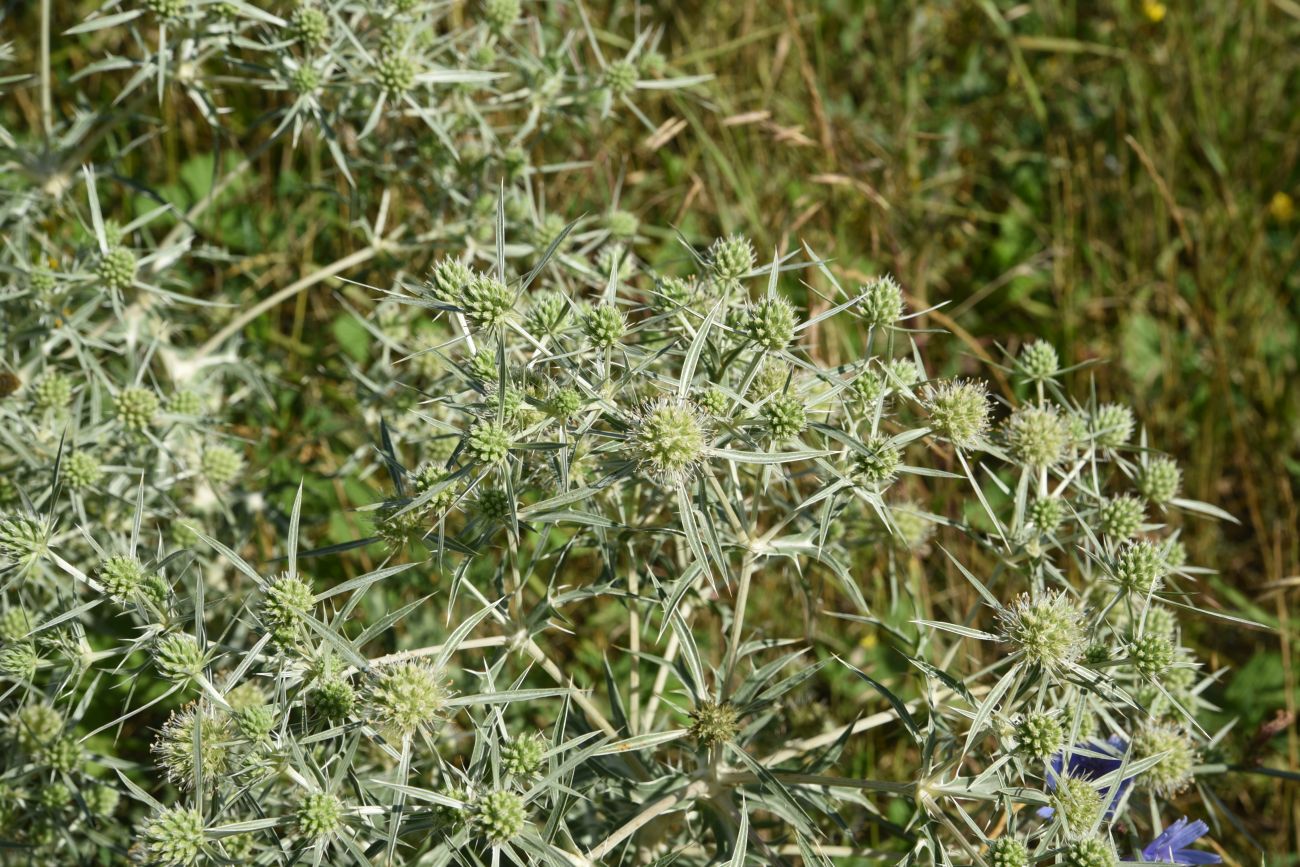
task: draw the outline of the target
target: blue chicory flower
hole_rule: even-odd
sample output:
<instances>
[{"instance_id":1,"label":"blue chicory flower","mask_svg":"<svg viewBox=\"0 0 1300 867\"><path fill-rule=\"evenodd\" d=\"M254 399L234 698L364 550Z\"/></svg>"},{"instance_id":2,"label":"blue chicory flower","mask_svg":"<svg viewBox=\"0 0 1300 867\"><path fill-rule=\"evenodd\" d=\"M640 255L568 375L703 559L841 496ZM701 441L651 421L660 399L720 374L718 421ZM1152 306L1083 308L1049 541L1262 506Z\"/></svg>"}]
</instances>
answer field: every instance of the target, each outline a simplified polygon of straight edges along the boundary
<instances>
[{"instance_id":1,"label":"blue chicory flower","mask_svg":"<svg viewBox=\"0 0 1300 867\"><path fill-rule=\"evenodd\" d=\"M1202 819L1191 823L1187 818L1183 817L1165 829L1152 843L1142 850L1142 860L1148 862L1194 865L1218 864L1223 861L1218 854L1188 848L1208 832L1208 827Z\"/></svg>"}]
</instances>

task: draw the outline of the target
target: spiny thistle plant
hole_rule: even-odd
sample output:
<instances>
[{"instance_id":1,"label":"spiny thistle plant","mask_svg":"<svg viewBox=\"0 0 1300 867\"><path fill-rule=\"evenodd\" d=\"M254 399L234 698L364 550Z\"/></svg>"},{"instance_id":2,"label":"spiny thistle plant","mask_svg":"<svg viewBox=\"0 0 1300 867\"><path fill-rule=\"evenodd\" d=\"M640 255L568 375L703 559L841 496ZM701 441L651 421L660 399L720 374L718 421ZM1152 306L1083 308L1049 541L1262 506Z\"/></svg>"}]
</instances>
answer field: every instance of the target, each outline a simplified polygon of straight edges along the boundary
<instances>
[{"instance_id":1,"label":"spiny thistle plant","mask_svg":"<svg viewBox=\"0 0 1300 867\"><path fill-rule=\"evenodd\" d=\"M1178 538L1190 521L1231 517L1182 495L1179 465L1150 446L1129 406L1070 395L1056 347L1033 341L986 377L951 375L929 356L942 339L889 275L849 284L814 250L759 252L743 232L652 247L670 233L618 205L571 222L539 193L543 174L575 167L534 160L534 148L627 118L654 131L652 94L705 81L673 74L652 27L610 40L578 3L111 0L62 34L94 59L59 80L72 105L87 80L111 95L113 111L56 114L51 53L39 49L37 129L6 129L0 412L0 706L0 863L574 865L829 864L846 857L911 864L1216 863L1198 840L1233 820L1211 786L1230 767L1207 693L1218 678L1183 644L1182 617L1235 618L1206 606ZM385 497L353 514L305 514L302 488L281 513L258 490L253 407L285 386L274 352L243 329L278 303L369 262L389 279L336 299L373 339L369 356L353 360L357 418L378 440L341 463L342 481L383 479ZM360 216L332 230L362 246L251 303L197 289L218 266L256 267L256 251L209 244L202 222L226 186L253 177L267 153L301 151ZM242 153L186 210L131 177L137 148L174 134L144 110L186 114ZM872 768L844 757L854 739L871 730L890 738L893 760ZM869 715L818 698L830 674L847 675ZM842 638L853 629L886 643L900 664L888 670ZM355 539L320 546L310 526L339 518ZM824 334L846 334L857 356L830 362Z\"/></svg>"}]
</instances>

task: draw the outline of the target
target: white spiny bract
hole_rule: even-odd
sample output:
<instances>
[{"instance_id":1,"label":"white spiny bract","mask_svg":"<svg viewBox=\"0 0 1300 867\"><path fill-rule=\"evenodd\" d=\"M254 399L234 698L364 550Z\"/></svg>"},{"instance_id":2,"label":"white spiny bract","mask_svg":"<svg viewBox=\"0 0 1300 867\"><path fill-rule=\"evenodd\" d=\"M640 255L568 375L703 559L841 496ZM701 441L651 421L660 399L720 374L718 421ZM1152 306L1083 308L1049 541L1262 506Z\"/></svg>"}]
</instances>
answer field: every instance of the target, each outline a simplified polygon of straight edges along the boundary
<instances>
[{"instance_id":1,"label":"white spiny bract","mask_svg":"<svg viewBox=\"0 0 1300 867\"><path fill-rule=\"evenodd\" d=\"M121 108L64 120L17 143L34 180L2 208L5 342L0 377L0 739L16 758L0 774L0 840L37 863L457 864L766 863L863 846L862 827L890 857L925 851L937 862L1023 867L1044 851L1079 867L1115 864L1112 824L1149 830L1153 812L1208 772L1209 675L1182 645L1178 616L1200 591L1177 536L1187 509L1177 465L1133 444L1137 423L1127 405L1069 396L1057 348L1033 341L1008 365L1011 382L990 384L932 335L891 277L839 286L823 264L784 252L765 262L745 234L692 239L692 250L648 248L673 231L615 203L571 224L536 191L608 117L612 102L639 107L672 84L652 26L614 54L566 4L313 1L258 15L259 3L105 3L71 57L101 61L87 77ZM297 278L240 246L215 193L183 215L146 158L123 184L122 150L178 134L151 119L161 98L177 127L236 142L249 131L312 179L309 193L264 176L261 155L188 169L186 181L280 186L311 212L324 191L349 201L348 257L309 272L300 283L378 281L372 299L358 292L345 392L376 445L330 456L331 478L312 477L302 443L280 444L275 400L302 335L257 320L259 302ZM871 780L840 754L865 706L887 722L895 759ZM1061 768L1115 761L1111 751L1143 763L1128 798L1110 810L1097 777ZM831 671L861 688L848 710L822 703ZM58 71L55 106L85 105L77 68ZM48 167L50 139L87 165L80 175ZM303 469L302 489L273 485L274 463ZM531 161L557 135L566 144L558 167ZM877 821L886 797L907 807L897 826ZM258 119L227 109L242 91L256 96ZM883 667L874 645L911 664ZM218 271L230 294L205 296ZM357 495L385 485L382 503Z\"/></svg>"}]
</instances>

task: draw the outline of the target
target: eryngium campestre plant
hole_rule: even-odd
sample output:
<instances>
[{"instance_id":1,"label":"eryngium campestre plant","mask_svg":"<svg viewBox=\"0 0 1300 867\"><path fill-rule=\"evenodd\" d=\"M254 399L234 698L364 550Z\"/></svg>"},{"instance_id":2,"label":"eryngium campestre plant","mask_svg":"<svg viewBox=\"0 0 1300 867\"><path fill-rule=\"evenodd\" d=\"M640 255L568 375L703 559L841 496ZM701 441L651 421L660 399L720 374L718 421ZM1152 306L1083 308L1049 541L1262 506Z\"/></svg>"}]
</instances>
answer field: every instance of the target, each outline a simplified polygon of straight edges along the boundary
<instances>
[{"instance_id":1,"label":"eryngium campestre plant","mask_svg":"<svg viewBox=\"0 0 1300 867\"><path fill-rule=\"evenodd\" d=\"M259 3L108 2L72 31L77 50L55 51L57 99L24 102L42 123L4 132L6 156L4 357L0 359L0 619L3 741L16 758L0 774L0 840L29 862L422 864L815 863L862 846L867 825L887 858L1021 866L1031 860L1113 865L1119 823L1147 841L1218 765L1202 666L1181 642L1177 614L1198 606L1197 568L1183 563L1177 529L1212 508L1180 498L1177 467L1151 454L1129 408L1068 395L1056 348L1037 341L1006 363L1023 392L921 356L900 286L886 276L846 289L827 263L783 255L762 264L743 233L701 243L675 257L644 243L670 233L614 205L575 225L538 206L534 185L570 162L567 146L621 107L652 129L647 95L692 83L668 77L652 29L613 38L581 12L526 2ZM399 271L358 305L373 356L354 361L359 415L380 430L378 448L346 456L333 480L346 485L385 472L390 496L372 509L381 536L302 550L315 524L343 533L366 522L275 505L249 481L268 471L238 444L261 435L251 408L283 380L281 349L243 329L278 303L364 265ZM155 114L237 146L246 134L356 211L341 237L360 246L288 283L220 224L224 189L257 179L261 149L186 174L214 182L184 213L138 149L176 140ZM894 740L893 762L865 778L840 756L868 722ZM820 700L829 673L846 674L871 717ZM118 111L63 113L87 104L83 81L111 94ZM931 592L945 576L971 584L971 607ZM328 585L301 568L331 558L348 577ZM567 145L559 167L530 162L551 136ZM241 282L215 305L204 295L216 270ZM854 355L832 360L822 336L836 328ZM933 492L946 484L961 492L952 508Z\"/></svg>"}]
</instances>

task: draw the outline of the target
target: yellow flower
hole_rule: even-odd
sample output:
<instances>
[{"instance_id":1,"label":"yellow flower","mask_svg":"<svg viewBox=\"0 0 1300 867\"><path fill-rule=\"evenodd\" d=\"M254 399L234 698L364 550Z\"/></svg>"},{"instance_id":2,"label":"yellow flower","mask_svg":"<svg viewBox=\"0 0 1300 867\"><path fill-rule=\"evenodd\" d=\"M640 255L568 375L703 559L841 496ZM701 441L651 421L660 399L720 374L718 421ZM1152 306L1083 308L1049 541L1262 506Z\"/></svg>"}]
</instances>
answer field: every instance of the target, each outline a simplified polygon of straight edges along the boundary
<instances>
[{"instance_id":1,"label":"yellow flower","mask_svg":"<svg viewBox=\"0 0 1300 867\"><path fill-rule=\"evenodd\" d=\"M1269 214L1277 223L1289 223L1295 215L1295 202L1289 194L1279 191L1272 196L1268 208Z\"/></svg>"},{"instance_id":2,"label":"yellow flower","mask_svg":"<svg viewBox=\"0 0 1300 867\"><path fill-rule=\"evenodd\" d=\"M1143 5L1143 12L1149 21L1156 23L1163 21L1167 13L1167 6L1163 3L1156 0L1144 0Z\"/></svg>"}]
</instances>

